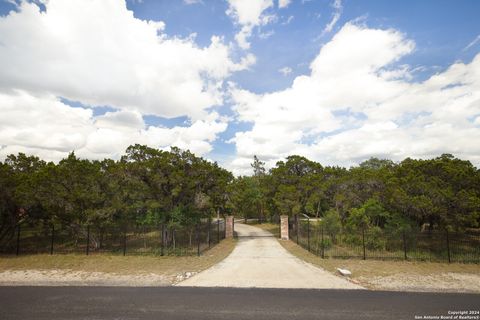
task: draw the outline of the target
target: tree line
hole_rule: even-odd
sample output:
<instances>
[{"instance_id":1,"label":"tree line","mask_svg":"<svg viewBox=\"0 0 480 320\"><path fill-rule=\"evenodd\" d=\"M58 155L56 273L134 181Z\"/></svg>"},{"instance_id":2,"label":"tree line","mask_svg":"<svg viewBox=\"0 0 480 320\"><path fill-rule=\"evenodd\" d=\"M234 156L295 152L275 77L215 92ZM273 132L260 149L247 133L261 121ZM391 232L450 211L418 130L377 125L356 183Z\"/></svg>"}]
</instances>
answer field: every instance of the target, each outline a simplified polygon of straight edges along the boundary
<instances>
[{"instance_id":1,"label":"tree line","mask_svg":"<svg viewBox=\"0 0 480 320\"><path fill-rule=\"evenodd\" d=\"M280 214L294 215L299 214L322 218L330 228L373 228L402 230L446 228L461 230L478 227L480 220L480 171L470 163L447 154L428 160L405 159L399 163L373 158L349 169L336 166L325 166L301 156L289 156L267 172L262 161L254 157L252 165L253 175L236 177L230 172L209 161L174 147L168 152L140 145L131 145L119 160L92 161L78 158L73 152L56 164L23 154L9 155L0 165L0 240L13 237L17 226L21 224L61 225L75 230L86 225L104 226L151 225L165 224L169 227L194 226L200 219L228 214L265 219Z\"/></svg>"},{"instance_id":2,"label":"tree line","mask_svg":"<svg viewBox=\"0 0 480 320\"><path fill-rule=\"evenodd\" d=\"M227 200L226 190L233 179L233 175L216 164L196 156L190 152L174 148L169 151L162 151L140 145L133 145L126 149L126 154L117 161L106 159L102 161L92 161L78 158L73 152L57 164L43 161L37 157L23 154L9 155L0 165L0 240L13 237L17 226L21 224L36 225L57 225L79 232L87 225L105 228L112 227L125 228L134 225L142 225L157 226L163 223L167 228L192 227L201 219L225 212Z\"/></svg>"},{"instance_id":3,"label":"tree line","mask_svg":"<svg viewBox=\"0 0 480 320\"><path fill-rule=\"evenodd\" d=\"M388 160L372 158L348 169L336 166L323 166L319 163L297 155L287 157L285 161L277 162L276 166L267 172L263 163L255 156L252 165L254 175L239 177L232 182L233 187L230 195L235 207L247 216L260 217L279 213L291 216L304 214L313 217L322 218L326 227L333 233L341 228L353 232L363 228L402 231L415 231L439 229L461 231L470 228L478 228L480 223L480 171L468 161L458 159L448 153L436 158L424 160L408 158L398 163Z\"/></svg>"}]
</instances>

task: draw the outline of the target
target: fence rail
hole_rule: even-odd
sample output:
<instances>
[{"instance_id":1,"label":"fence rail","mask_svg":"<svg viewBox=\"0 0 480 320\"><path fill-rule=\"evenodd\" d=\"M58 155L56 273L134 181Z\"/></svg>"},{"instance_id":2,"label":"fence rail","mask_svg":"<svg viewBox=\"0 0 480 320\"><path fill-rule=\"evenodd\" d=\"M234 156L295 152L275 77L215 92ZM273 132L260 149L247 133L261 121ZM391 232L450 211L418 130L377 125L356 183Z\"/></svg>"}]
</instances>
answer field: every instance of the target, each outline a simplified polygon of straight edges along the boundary
<instances>
[{"instance_id":1,"label":"fence rail","mask_svg":"<svg viewBox=\"0 0 480 320\"><path fill-rule=\"evenodd\" d=\"M289 219L289 233L290 239L309 251L323 258L354 258L365 259L430 261L445 262L480 263L480 234L471 232L459 233L454 233L446 231L414 232L390 232L376 228L370 229L359 228L348 232L344 230L336 232L329 232L328 228L317 220L294 218Z\"/></svg>"},{"instance_id":2,"label":"fence rail","mask_svg":"<svg viewBox=\"0 0 480 320\"><path fill-rule=\"evenodd\" d=\"M164 224L156 226L147 226L137 225L125 227L112 226L108 227L83 226L35 225L19 225L12 236L0 242L0 254L51 254L80 253L88 255L106 253L129 255L199 255L225 238L225 219L202 219L200 223L187 227L172 228Z\"/></svg>"}]
</instances>

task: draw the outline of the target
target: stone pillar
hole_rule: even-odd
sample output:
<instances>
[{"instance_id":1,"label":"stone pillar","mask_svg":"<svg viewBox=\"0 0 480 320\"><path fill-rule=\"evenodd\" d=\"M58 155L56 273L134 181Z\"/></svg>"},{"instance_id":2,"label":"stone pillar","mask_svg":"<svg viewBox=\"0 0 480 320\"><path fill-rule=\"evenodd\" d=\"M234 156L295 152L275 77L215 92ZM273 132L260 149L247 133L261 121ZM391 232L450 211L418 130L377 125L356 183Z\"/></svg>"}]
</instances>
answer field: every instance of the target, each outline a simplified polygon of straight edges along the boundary
<instances>
[{"instance_id":1,"label":"stone pillar","mask_svg":"<svg viewBox=\"0 0 480 320\"><path fill-rule=\"evenodd\" d=\"M289 233L288 216L286 215L281 215L280 219L281 237L282 240L288 240L289 238Z\"/></svg>"},{"instance_id":2,"label":"stone pillar","mask_svg":"<svg viewBox=\"0 0 480 320\"><path fill-rule=\"evenodd\" d=\"M234 230L234 216L230 215L226 217L226 224L225 228L226 232L225 237L228 238L233 238Z\"/></svg>"}]
</instances>

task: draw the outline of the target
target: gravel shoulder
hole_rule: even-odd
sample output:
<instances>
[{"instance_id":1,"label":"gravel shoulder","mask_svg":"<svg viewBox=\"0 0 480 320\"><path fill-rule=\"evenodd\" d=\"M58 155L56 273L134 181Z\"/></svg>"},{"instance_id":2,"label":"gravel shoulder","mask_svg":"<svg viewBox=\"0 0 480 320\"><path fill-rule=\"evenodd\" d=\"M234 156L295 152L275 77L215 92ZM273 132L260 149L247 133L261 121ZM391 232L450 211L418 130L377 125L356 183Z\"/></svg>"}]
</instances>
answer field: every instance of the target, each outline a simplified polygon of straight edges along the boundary
<instances>
[{"instance_id":1,"label":"gravel shoulder","mask_svg":"<svg viewBox=\"0 0 480 320\"><path fill-rule=\"evenodd\" d=\"M347 280L331 274L324 270L297 258L284 249L271 233L254 226L236 223L235 230L238 236L238 241L236 247L228 257L218 264L188 279L177 284L178 286L211 287L242 287L275 288L344 289L362 289L362 287Z\"/></svg>"},{"instance_id":2,"label":"gravel shoulder","mask_svg":"<svg viewBox=\"0 0 480 320\"><path fill-rule=\"evenodd\" d=\"M5 286L143 286L166 286L171 284L176 276L152 273L148 274L138 274L126 275L102 272L90 272L70 270L8 270L0 273L0 285Z\"/></svg>"}]
</instances>

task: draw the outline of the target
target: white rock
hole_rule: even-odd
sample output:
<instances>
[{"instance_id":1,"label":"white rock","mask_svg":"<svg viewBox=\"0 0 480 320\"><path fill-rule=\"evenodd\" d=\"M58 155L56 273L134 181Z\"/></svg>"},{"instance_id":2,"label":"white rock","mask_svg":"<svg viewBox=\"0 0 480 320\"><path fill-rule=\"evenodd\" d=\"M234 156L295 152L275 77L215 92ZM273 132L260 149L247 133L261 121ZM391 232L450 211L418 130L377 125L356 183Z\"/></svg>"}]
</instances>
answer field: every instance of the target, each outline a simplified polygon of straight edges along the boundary
<instances>
[{"instance_id":1,"label":"white rock","mask_svg":"<svg viewBox=\"0 0 480 320\"><path fill-rule=\"evenodd\" d=\"M337 270L341 275L346 276L350 276L351 274L351 272L349 270L345 269L337 268Z\"/></svg>"}]
</instances>

